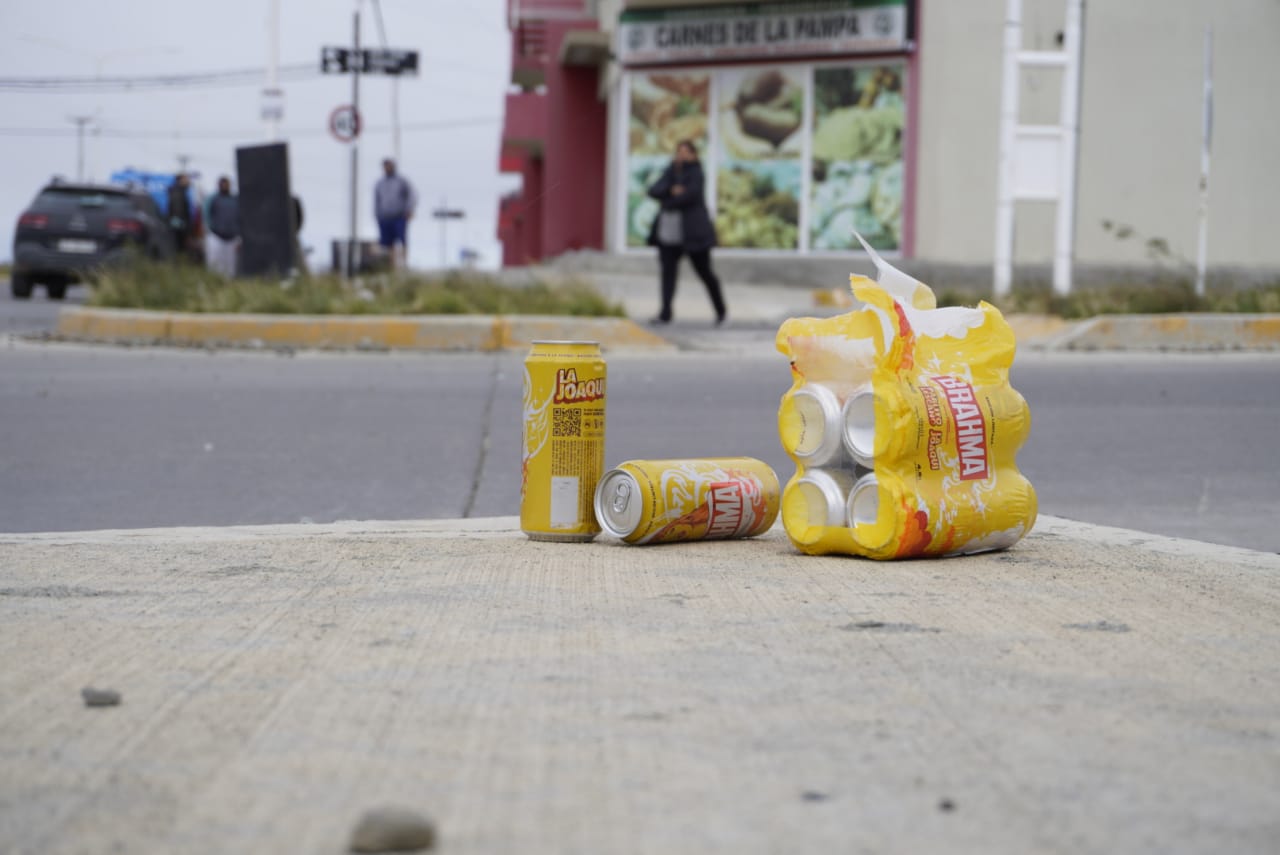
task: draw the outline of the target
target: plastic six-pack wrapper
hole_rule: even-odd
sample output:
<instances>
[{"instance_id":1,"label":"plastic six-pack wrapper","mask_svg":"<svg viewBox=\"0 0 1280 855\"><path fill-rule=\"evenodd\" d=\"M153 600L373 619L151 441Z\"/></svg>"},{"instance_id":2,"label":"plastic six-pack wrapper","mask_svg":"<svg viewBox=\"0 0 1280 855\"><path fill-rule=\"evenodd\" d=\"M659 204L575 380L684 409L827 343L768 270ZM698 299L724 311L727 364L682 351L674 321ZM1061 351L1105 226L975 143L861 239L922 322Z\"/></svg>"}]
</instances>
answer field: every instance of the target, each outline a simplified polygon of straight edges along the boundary
<instances>
[{"instance_id":1,"label":"plastic six-pack wrapper","mask_svg":"<svg viewBox=\"0 0 1280 855\"><path fill-rule=\"evenodd\" d=\"M783 396L778 415L779 436L797 471L782 490L781 517L789 539L800 551L813 554L846 554L885 559L966 554L1007 548L1031 531L1038 510L1034 489L1017 468L1016 455L1030 431L1030 413L1025 400L1008 382L1015 349L1014 332L994 305L937 308L932 290L883 261L864 243L879 271L878 281L851 275L855 309L833 318L791 318L780 327L775 345L790 360L793 385Z\"/></svg>"}]
</instances>

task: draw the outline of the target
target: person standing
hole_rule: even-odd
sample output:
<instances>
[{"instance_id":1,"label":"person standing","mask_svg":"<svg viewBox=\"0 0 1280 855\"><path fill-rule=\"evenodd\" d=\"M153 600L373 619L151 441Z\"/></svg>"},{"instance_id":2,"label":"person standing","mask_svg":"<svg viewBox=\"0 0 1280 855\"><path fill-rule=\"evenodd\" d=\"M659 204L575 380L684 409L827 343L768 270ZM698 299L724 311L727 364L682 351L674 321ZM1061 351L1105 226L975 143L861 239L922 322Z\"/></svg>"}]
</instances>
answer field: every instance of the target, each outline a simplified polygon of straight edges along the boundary
<instances>
[{"instance_id":1,"label":"person standing","mask_svg":"<svg viewBox=\"0 0 1280 855\"><path fill-rule=\"evenodd\" d=\"M187 256L190 250L190 239L194 229L193 207L191 203L189 178L185 173L178 173L168 189L167 202L167 212L169 227L174 239L176 251L179 257Z\"/></svg>"},{"instance_id":2,"label":"person standing","mask_svg":"<svg viewBox=\"0 0 1280 855\"><path fill-rule=\"evenodd\" d=\"M209 268L228 278L234 277L236 272L237 249L240 235L238 197L231 193L231 182L229 177L223 176L218 179L217 191L207 202L205 219L208 229L206 256Z\"/></svg>"},{"instance_id":3,"label":"person standing","mask_svg":"<svg viewBox=\"0 0 1280 855\"><path fill-rule=\"evenodd\" d=\"M393 269L401 269L405 266L407 254L407 226L414 213L417 202L417 194L410 182L398 174L395 161L389 158L383 161L384 176L376 183L374 190L374 209L379 228L379 243L390 251Z\"/></svg>"},{"instance_id":4,"label":"person standing","mask_svg":"<svg viewBox=\"0 0 1280 855\"><path fill-rule=\"evenodd\" d=\"M710 256L717 239L704 199L704 175L694 142L685 139L677 145L675 156L662 175L648 190L648 194L661 203L661 209L651 228L647 243L658 247L661 279L661 310L649 323L666 324L672 320L679 261L686 253L704 285L716 314L715 326L723 325L727 317L727 309L722 294L721 283L712 269Z\"/></svg>"}]
</instances>

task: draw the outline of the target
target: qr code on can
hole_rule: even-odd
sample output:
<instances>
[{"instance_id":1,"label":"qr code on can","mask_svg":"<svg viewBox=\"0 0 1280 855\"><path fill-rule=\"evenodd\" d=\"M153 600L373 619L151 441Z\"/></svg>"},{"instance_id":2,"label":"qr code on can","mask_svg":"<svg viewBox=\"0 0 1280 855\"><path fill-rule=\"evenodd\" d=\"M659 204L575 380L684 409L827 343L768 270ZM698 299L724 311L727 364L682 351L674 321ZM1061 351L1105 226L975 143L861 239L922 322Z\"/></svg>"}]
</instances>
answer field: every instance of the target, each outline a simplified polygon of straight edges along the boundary
<instances>
[{"instance_id":1,"label":"qr code on can","mask_svg":"<svg viewBox=\"0 0 1280 855\"><path fill-rule=\"evenodd\" d=\"M578 409L564 408L553 408L553 418L552 435L560 437L581 435L581 427L582 411Z\"/></svg>"}]
</instances>

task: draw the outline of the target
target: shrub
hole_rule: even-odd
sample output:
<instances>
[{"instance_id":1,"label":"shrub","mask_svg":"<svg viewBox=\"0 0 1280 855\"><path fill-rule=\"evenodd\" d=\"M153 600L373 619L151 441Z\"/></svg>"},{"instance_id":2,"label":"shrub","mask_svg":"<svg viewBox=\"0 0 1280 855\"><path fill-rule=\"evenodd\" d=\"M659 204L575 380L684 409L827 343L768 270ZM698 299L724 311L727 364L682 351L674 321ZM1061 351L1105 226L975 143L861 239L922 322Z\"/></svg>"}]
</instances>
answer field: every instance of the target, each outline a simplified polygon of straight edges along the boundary
<instances>
[{"instance_id":1,"label":"shrub","mask_svg":"<svg viewBox=\"0 0 1280 855\"><path fill-rule=\"evenodd\" d=\"M303 275L283 280L256 278L228 279L202 267L184 263L165 264L137 257L127 264L100 271L93 277L94 288L88 303L93 306L212 313L313 314L541 314L589 316L625 316L621 305L607 301L587 283L571 280L559 283L537 282L524 286L507 286L488 274L453 271L436 275L380 275L349 282L335 275Z\"/></svg>"}]
</instances>

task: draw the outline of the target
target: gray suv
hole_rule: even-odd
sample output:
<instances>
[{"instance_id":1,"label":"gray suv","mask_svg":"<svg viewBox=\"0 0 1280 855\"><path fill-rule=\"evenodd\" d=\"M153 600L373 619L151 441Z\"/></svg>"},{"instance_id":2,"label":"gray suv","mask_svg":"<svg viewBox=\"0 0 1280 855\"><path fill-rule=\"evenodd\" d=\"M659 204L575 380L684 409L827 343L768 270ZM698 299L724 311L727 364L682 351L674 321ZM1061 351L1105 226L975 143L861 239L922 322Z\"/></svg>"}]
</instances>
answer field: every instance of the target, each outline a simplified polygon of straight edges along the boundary
<instances>
[{"instance_id":1,"label":"gray suv","mask_svg":"<svg viewBox=\"0 0 1280 855\"><path fill-rule=\"evenodd\" d=\"M131 248L155 259L172 259L175 254L174 239L153 199L142 192L116 186L64 183L55 181L42 189L32 203L19 217L14 238L11 290L14 298L29 298L36 284L44 285L50 299L62 299L70 283L83 280L94 269L123 260Z\"/></svg>"}]
</instances>

